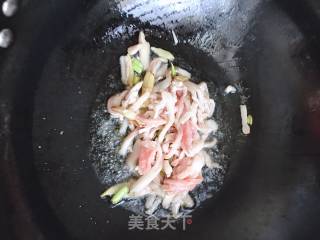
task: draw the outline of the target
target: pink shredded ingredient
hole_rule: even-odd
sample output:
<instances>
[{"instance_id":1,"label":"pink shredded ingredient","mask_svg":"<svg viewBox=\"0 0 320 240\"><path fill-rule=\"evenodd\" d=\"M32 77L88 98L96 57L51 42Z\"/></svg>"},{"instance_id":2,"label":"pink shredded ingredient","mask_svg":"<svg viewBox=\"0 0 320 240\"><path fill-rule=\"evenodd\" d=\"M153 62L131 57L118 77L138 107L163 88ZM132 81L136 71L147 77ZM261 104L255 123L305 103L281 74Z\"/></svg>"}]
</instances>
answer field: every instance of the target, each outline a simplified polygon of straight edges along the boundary
<instances>
[{"instance_id":1,"label":"pink shredded ingredient","mask_svg":"<svg viewBox=\"0 0 320 240\"><path fill-rule=\"evenodd\" d=\"M141 61L143 68L155 77L155 85L144 92L142 91L145 83L141 81L131 86L127 71L122 63L122 80L127 85L127 89L111 97L107 103L107 108L112 117L127 121L125 131L129 126L130 133L125 137L120 149L120 154L126 156L129 151L127 162L132 171L137 171L141 176L132 185L130 192L133 196L141 196L141 194L153 194L167 200L163 205L167 208L173 196L182 198L202 182L202 167L206 165L217 166L210 162L209 156L202 150L207 147L212 147L216 144L215 140L210 142L206 140L210 134L216 132L218 126L211 118L215 108L215 101L209 97L208 87L206 83L197 84L190 81L191 74L185 70L177 67L177 73L184 77L179 79L172 76L170 65L167 60L159 57L151 59L150 50L150 44L145 40L145 36L142 31L139 36L139 44L128 48L129 54L134 55ZM124 59L128 60L129 56L122 56L120 62ZM139 79L145 79L141 75Z\"/></svg>"}]
</instances>

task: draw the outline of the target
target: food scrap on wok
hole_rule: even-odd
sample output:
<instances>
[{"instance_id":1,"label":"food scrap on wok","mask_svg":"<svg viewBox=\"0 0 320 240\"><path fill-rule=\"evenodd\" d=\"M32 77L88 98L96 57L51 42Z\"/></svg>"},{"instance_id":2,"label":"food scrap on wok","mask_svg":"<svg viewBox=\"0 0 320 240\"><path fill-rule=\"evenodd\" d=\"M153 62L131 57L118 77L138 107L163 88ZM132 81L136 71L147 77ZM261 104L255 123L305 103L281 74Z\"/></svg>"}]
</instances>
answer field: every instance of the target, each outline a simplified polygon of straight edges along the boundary
<instances>
[{"instance_id":1,"label":"food scrap on wok","mask_svg":"<svg viewBox=\"0 0 320 240\"><path fill-rule=\"evenodd\" d=\"M215 102L209 95L207 85L204 81L198 84L191 81L191 73L173 64L174 55L168 51L157 47L150 46L150 42L146 41L144 33L140 31L139 42L135 45L129 47L126 55L120 57L121 79L127 89L107 99L107 109L111 116L121 121L120 134L124 137L118 153L126 158L126 164L134 174L132 178L126 182L115 185L106 190L100 197L110 196L112 204L116 204L124 199L146 197L145 206L145 212L150 215L160 206L171 211L174 217L179 217L181 207L191 208L195 204L189 193L203 181L202 170L204 166L211 168L220 168L220 166L211 159L205 149L215 147L217 140L211 136L218 130L218 125L212 118L215 108Z\"/></svg>"}]
</instances>

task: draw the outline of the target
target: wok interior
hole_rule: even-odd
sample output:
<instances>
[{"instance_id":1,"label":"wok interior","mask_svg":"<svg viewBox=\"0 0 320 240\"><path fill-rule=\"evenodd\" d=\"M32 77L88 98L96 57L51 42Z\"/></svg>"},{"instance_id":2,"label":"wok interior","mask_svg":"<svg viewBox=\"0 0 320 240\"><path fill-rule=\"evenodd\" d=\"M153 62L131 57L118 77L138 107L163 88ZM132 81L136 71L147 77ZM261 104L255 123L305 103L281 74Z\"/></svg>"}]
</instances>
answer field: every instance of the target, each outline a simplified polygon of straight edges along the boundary
<instances>
[{"instance_id":1,"label":"wok interior","mask_svg":"<svg viewBox=\"0 0 320 240\"><path fill-rule=\"evenodd\" d=\"M315 59L310 57L311 48L304 47L308 42L305 33L273 2L263 4L256 9L258 1L225 2L228 8L221 7L223 1L190 1L191 6L185 11L183 16L164 3L160 19L155 16L151 23L160 24L164 21L169 26L182 27L176 32L184 39L192 38L196 44L189 50L185 45L179 52L184 60L202 74L200 78L210 81L214 79L218 88L238 74L251 90L249 101L254 118L253 133L241 149L233 144L235 153L223 187L214 201L209 200L193 214L193 223L185 235L188 239L213 237L229 239L233 238L244 239L248 238L265 239L272 236L284 239L292 239L312 235L319 215L317 183L319 175L319 164L315 160L319 153L315 145L313 129L309 122L313 116L306 108L306 98L314 93L319 86ZM64 5L49 5L45 3L30 3L21 14L24 20L18 29L21 37L17 42L1 71L10 80L2 89L12 109L3 106L1 111L10 113L13 149L9 156L16 160L18 171L29 206L32 210L32 224L41 230L43 235L69 239L104 239L108 237L139 237L141 233L127 231L128 217L130 213L122 209L110 209L98 197L103 188L88 160L90 113L111 69L117 69L119 57L127 45L125 41L115 42L114 46L106 44L101 38L110 28L123 25L123 20L136 23L136 19L109 10L119 2L94 1L83 6L76 1L69 1ZM157 232L142 232L150 237L172 239L182 235L180 231L161 231ZM217 58L207 58L217 44L217 39L222 39L218 52L223 53ZM234 45L241 43L236 55L227 56L234 49ZM159 45L170 48L172 42L159 40ZM122 1L122 8L128 4L134 5L135 1ZM35 22L39 22L39 16L43 16L40 27L35 29ZM296 228L303 221L310 223L300 229ZM233 116L235 111L230 111L229 119L238 122ZM143 11L134 17L143 19ZM56 13L63 13L55 23ZM250 12L253 18L245 24ZM205 33L213 33L214 38ZM148 7L154 5L150 0ZM18 71L14 66L21 66ZM300 19L308 19L307 15Z\"/></svg>"},{"instance_id":2,"label":"wok interior","mask_svg":"<svg viewBox=\"0 0 320 240\"><path fill-rule=\"evenodd\" d=\"M91 147L91 159L87 157L90 147L88 143L90 139L98 133L97 125L101 123L99 118L91 120L91 136L89 135L90 121L90 114L103 109L105 100L123 88L121 83L118 59L128 46L136 41L138 30L143 29L146 33L148 39L152 44L172 51L177 57L177 65L189 69L197 81L205 81L208 85L210 94L217 102L216 116L221 129L219 133L219 149L213 152L214 156L224 167L224 171L208 178L210 180L196 193L198 204L220 189L223 182L223 178L231 159L241 150L245 140L240 134L241 125L239 110L243 88L239 88L237 94L226 97L223 96L223 90L229 84L234 84L224 71L208 53L191 45L187 40L193 36L177 32L178 36L185 41L174 48L171 32L163 27L150 26L135 19L120 17L111 27L107 22L98 24L108 28L97 28L86 35L80 37L73 35L62 44L64 53L61 57L59 48L54 50L45 68L35 96L34 128L33 132L34 142L35 162L42 184L43 189L54 209L59 208L57 214L58 218L74 218L65 215L65 211L60 208L61 199L68 209L87 208L83 195L93 201L96 209L100 208L103 214L99 214L102 219L114 219L115 214L119 216L118 222L125 228L129 213L119 209L110 209L107 203L99 199L100 193L110 181L114 183L117 178L110 173L110 159L116 159L116 148L109 148L103 144L106 140L98 138ZM129 203L126 208L137 213L142 213L137 206ZM95 214L91 211L86 211L89 219ZM207 204L212 205L216 197L214 194L214 199L209 200ZM102 118L109 118L104 111ZM85 193L80 190L90 188ZM67 192L60 189L70 189ZM94 167L92 172L91 161ZM98 175L98 180L95 171Z\"/></svg>"},{"instance_id":3,"label":"wok interior","mask_svg":"<svg viewBox=\"0 0 320 240\"><path fill-rule=\"evenodd\" d=\"M237 93L226 96L224 89L231 81L216 63L213 58L204 52L191 46L185 37L185 42L174 47L171 32L160 28L151 28L140 23L141 24L135 26L131 22L128 26L124 21L123 25L117 26L107 31L110 36L117 36L117 32L121 27L121 38L110 39L108 40L101 38L106 41L105 48L110 48L117 46L117 57L126 52L126 47L130 46L138 37L139 28L143 30L152 46L161 47L167 49L175 55L175 64L191 72L193 77L193 81L198 82L202 81L207 83L211 97L215 100L217 105L214 117L219 126L219 131L215 135L218 140L218 147L208 151L212 159L223 167L221 170L217 169L212 170L205 168L203 172L205 180L192 194L197 208L207 198L211 198L221 187L223 183L223 179L235 151L235 144L239 149L245 141L245 137L241 136L241 132L239 108L240 103L244 103L244 99L249 97L249 91L245 93L240 81L237 84L238 88ZM113 95L123 90L124 86L120 80L120 76L119 65L112 69L108 69L108 74L100 89L93 112L91 116L90 159L93 163L93 166L101 182L105 187L128 180L132 175L125 166L125 158L121 158L118 153L122 138L118 132L119 122L111 119L110 115L106 111L106 100ZM137 214L144 215L144 198L128 200L120 205ZM165 217L171 213L160 208L154 213L158 217ZM118 43L123 43L124 47L119 49ZM183 211L189 213L189 208Z\"/></svg>"}]
</instances>

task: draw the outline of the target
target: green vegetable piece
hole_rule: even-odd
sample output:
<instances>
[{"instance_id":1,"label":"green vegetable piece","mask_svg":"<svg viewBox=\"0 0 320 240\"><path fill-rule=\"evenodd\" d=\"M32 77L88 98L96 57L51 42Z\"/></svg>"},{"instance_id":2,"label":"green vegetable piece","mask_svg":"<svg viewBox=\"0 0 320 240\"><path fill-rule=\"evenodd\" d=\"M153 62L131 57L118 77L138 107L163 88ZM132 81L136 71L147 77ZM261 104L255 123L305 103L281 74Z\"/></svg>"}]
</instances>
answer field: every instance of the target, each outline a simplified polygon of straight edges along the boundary
<instances>
[{"instance_id":1,"label":"green vegetable piece","mask_svg":"<svg viewBox=\"0 0 320 240\"><path fill-rule=\"evenodd\" d=\"M174 65L170 62L171 66L171 74L174 78L175 77L177 73L176 74L176 69Z\"/></svg>"},{"instance_id":2,"label":"green vegetable piece","mask_svg":"<svg viewBox=\"0 0 320 240\"><path fill-rule=\"evenodd\" d=\"M132 61L132 65L133 69L136 73L141 74L143 70L143 64L136 58L134 57L130 60Z\"/></svg>"},{"instance_id":3,"label":"green vegetable piece","mask_svg":"<svg viewBox=\"0 0 320 240\"><path fill-rule=\"evenodd\" d=\"M107 196L111 196L120 190L122 187L127 186L127 184L125 181L124 183L120 183L112 186L105 191L99 196L102 198L103 198Z\"/></svg>"},{"instance_id":4,"label":"green vegetable piece","mask_svg":"<svg viewBox=\"0 0 320 240\"><path fill-rule=\"evenodd\" d=\"M252 115L249 114L247 117L247 121L248 125L252 125L253 123L253 119Z\"/></svg>"},{"instance_id":5,"label":"green vegetable piece","mask_svg":"<svg viewBox=\"0 0 320 240\"><path fill-rule=\"evenodd\" d=\"M125 186L123 187L118 191L116 193L111 199L112 204L116 204L120 202L129 192L129 190L128 186Z\"/></svg>"},{"instance_id":6,"label":"green vegetable piece","mask_svg":"<svg viewBox=\"0 0 320 240\"><path fill-rule=\"evenodd\" d=\"M133 85L134 85L140 81L141 80L140 76L136 75L135 75L133 79Z\"/></svg>"}]
</instances>

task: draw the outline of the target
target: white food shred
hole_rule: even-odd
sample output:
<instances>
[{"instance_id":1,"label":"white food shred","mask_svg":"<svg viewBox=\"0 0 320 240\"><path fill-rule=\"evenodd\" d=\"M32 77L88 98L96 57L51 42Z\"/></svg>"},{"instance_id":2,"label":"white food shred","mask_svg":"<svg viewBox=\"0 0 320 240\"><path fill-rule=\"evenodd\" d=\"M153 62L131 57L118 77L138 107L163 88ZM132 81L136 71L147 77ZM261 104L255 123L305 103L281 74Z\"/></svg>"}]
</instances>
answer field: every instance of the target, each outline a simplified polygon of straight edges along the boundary
<instances>
[{"instance_id":1,"label":"white food shred","mask_svg":"<svg viewBox=\"0 0 320 240\"><path fill-rule=\"evenodd\" d=\"M247 122L247 109L246 105L240 105L240 109L242 124L242 130L243 134L247 135L250 134L250 127Z\"/></svg>"},{"instance_id":2,"label":"white food shred","mask_svg":"<svg viewBox=\"0 0 320 240\"><path fill-rule=\"evenodd\" d=\"M172 34L174 42L174 45L176 45L180 42L179 41L176 34L174 30L172 28Z\"/></svg>"},{"instance_id":3,"label":"white food shred","mask_svg":"<svg viewBox=\"0 0 320 240\"><path fill-rule=\"evenodd\" d=\"M229 85L225 88L224 92L227 94L232 93L236 93L236 91L237 91L235 87L231 85Z\"/></svg>"}]
</instances>

